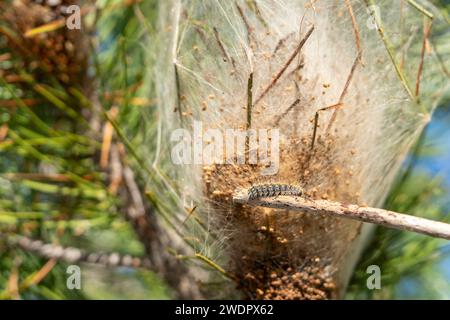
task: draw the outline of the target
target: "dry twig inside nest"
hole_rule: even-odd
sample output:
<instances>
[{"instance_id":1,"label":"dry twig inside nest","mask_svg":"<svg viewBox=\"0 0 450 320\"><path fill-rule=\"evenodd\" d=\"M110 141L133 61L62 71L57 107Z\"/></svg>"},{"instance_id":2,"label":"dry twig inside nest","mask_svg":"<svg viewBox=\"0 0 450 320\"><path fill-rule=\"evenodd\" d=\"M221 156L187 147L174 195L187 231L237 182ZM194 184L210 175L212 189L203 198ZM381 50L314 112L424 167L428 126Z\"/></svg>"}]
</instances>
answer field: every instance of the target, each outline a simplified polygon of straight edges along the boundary
<instances>
[{"instance_id":1,"label":"dry twig inside nest","mask_svg":"<svg viewBox=\"0 0 450 320\"><path fill-rule=\"evenodd\" d=\"M260 206L279 209L285 209L293 211L300 211L315 214L331 215L380 225L391 228L410 231L450 240L450 224L386 210L377 208L366 207L353 204L347 204L326 200L313 200L300 196L289 196L283 195L272 197L261 197L250 200L248 190L244 189L236 192L233 198L233 202L253 206Z\"/></svg>"}]
</instances>

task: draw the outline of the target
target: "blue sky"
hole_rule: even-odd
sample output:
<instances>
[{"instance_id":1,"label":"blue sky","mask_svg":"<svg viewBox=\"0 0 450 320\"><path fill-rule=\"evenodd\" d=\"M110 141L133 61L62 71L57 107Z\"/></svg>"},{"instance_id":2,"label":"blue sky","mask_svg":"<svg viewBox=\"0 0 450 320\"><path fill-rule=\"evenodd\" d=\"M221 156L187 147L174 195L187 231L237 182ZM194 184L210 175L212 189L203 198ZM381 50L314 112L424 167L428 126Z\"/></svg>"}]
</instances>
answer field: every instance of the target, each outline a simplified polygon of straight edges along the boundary
<instances>
[{"instance_id":1,"label":"blue sky","mask_svg":"<svg viewBox=\"0 0 450 320\"><path fill-rule=\"evenodd\" d=\"M418 158L412 170L419 172L426 172L431 176L441 176L446 187L450 190L450 106L444 108L438 108L434 115L430 124L426 129L425 134L424 149L431 147L438 152L431 155L424 155ZM416 281L410 279L406 279L400 283L399 289L402 297L407 298L414 298L417 294L417 290L421 290ZM447 283L450 283L450 245L444 249L447 257L440 262L440 270L447 280ZM447 208L447 212L450 212L450 196L443 200ZM450 292L444 294L443 298L450 299Z\"/></svg>"},{"instance_id":2,"label":"blue sky","mask_svg":"<svg viewBox=\"0 0 450 320\"><path fill-rule=\"evenodd\" d=\"M422 170L427 172L433 176L438 175L443 176L446 186L450 187L450 106L447 108L440 108L436 111L430 124L426 129L425 142L425 147L433 147L435 146L439 148L438 153L430 156L422 156L417 162L414 170Z\"/></svg>"}]
</instances>

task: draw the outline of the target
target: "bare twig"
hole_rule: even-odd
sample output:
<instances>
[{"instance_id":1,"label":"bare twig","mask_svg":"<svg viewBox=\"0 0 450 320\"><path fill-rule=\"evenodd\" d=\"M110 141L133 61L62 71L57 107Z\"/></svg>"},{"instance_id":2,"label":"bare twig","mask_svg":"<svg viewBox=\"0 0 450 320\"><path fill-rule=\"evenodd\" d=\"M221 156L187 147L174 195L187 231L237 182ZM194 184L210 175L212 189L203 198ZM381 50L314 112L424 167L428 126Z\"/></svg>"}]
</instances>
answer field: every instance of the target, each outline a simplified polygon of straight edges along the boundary
<instances>
[{"instance_id":1,"label":"bare twig","mask_svg":"<svg viewBox=\"0 0 450 320\"><path fill-rule=\"evenodd\" d=\"M423 34L424 32L423 38L423 42L421 52L421 58L417 74L416 80L415 95L419 97L420 90L420 86L421 78L423 70L424 60L427 43L431 31L432 21L430 21L430 22L424 25L424 29Z\"/></svg>"},{"instance_id":2,"label":"bare twig","mask_svg":"<svg viewBox=\"0 0 450 320\"><path fill-rule=\"evenodd\" d=\"M446 77L450 78L450 72L446 67L443 59L439 52L438 52L436 47L434 43L431 39L428 39L430 43L430 45L441 68Z\"/></svg>"},{"instance_id":3,"label":"bare twig","mask_svg":"<svg viewBox=\"0 0 450 320\"><path fill-rule=\"evenodd\" d=\"M251 129L252 121L252 115L253 101L252 103L253 97L253 73L254 72L250 73L248 80L247 89L247 121L246 128L247 130Z\"/></svg>"},{"instance_id":4,"label":"bare twig","mask_svg":"<svg viewBox=\"0 0 450 320\"><path fill-rule=\"evenodd\" d=\"M359 64L363 65L362 64L362 51L360 38L360 34L354 13L351 5L349 1L350 0L346 0L345 3L348 11L351 18L352 26L354 30L355 38L355 42L357 50L357 55L353 63L349 74L346 81L343 89L339 98L339 102L334 105L319 109L316 113L315 118L313 138L311 145L311 150L313 149L316 133L318 122L319 112L331 109L334 109L333 113L327 127L326 132L329 133L332 126L336 119L340 107L344 105L344 99L347 95L348 89L352 80L356 69Z\"/></svg>"},{"instance_id":5,"label":"bare twig","mask_svg":"<svg viewBox=\"0 0 450 320\"><path fill-rule=\"evenodd\" d=\"M196 284L196 279L192 271L180 261L172 256L168 251L169 248L186 255L188 248L184 247L174 233L165 231L161 225L155 213L154 209L148 202L144 202L142 196L141 191L132 170L126 163L126 155L123 148L121 155L123 159L122 163L124 184L126 188L122 190L125 204L126 217L132 224L138 236L146 249L148 259L154 271L159 275L166 280L169 285L174 288L179 298L184 299L200 299L202 296Z\"/></svg>"},{"instance_id":6,"label":"bare twig","mask_svg":"<svg viewBox=\"0 0 450 320\"><path fill-rule=\"evenodd\" d=\"M182 112L182 106L181 99L182 101L181 91L181 87L177 65L178 64L174 63L174 70L176 89L177 101L177 105L176 109L179 115L180 121L183 121Z\"/></svg>"},{"instance_id":7,"label":"bare twig","mask_svg":"<svg viewBox=\"0 0 450 320\"><path fill-rule=\"evenodd\" d=\"M300 103L300 98L297 98L281 115L277 115L277 116L274 121L274 126L278 126L281 119L285 117L292 109Z\"/></svg>"},{"instance_id":8,"label":"bare twig","mask_svg":"<svg viewBox=\"0 0 450 320\"><path fill-rule=\"evenodd\" d=\"M336 119L338 110L344 105L344 99L347 94L349 87L354 75L356 69L359 64L363 65L362 60L362 50L361 45L360 34L358 26L354 14L353 9L349 1L346 0L345 3L350 16L355 36L355 42L357 50L357 55L353 63L345 84L337 103L320 109L316 111L314 121L313 136L312 134L311 146L310 150L313 151L314 147L317 131L319 116L320 112L332 109L334 110L331 117L326 130L327 134L329 133L332 126Z\"/></svg>"},{"instance_id":9,"label":"bare twig","mask_svg":"<svg viewBox=\"0 0 450 320\"><path fill-rule=\"evenodd\" d=\"M432 13L427 10L422 6L419 4L414 0L407 0L410 5L411 5L420 12L426 16L430 19L434 19L434 17Z\"/></svg>"},{"instance_id":10,"label":"bare twig","mask_svg":"<svg viewBox=\"0 0 450 320\"><path fill-rule=\"evenodd\" d=\"M450 240L450 224L404 214L377 208L365 207L352 204L346 204L325 200L310 200L303 197L282 196L274 197L260 198L250 201L248 199L248 194L247 190L241 190L236 193L233 199L235 203L247 204L251 206L260 206L272 208L283 209L328 215L356 220L381 225L390 228L415 232L431 236Z\"/></svg>"},{"instance_id":11,"label":"bare twig","mask_svg":"<svg viewBox=\"0 0 450 320\"><path fill-rule=\"evenodd\" d=\"M108 190L111 194L116 195L123 180L123 168L120 157L119 150L117 144L113 144L111 147L111 151L110 172L110 182L108 188Z\"/></svg>"},{"instance_id":12,"label":"bare twig","mask_svg":"<svg viewBox=\"0 0 450 320\"><path fill-rule=\"evenodd\" d=\"M195 257L199 259L203 262L205 263L212 268L219 272L224 276L228 278L236 281L237 279L234 275L227 273L224 269L214 262L207 257L199 253L197 253L196 252Z\"/></svg>"},{"instance_id":13,"label":"bare twig","mask_svg":"<svg viewBox=\"0 0 450 320\"><path fill-rule=\"evenodd\" d=\"M265 88L261 94L256 100L253 105L257 105L270 90L277 82L289 66L290 64L300 51L310 36L314 29L314 24L308 31L304 37L286 62L267 87Z\"/></svg>"},{"instance_id":14,"label":"bare twig","mask_svg":"<svg viewBox=\"0 0 450 320\"><path fill-rule=\"evenodd\" d=\"M17 236L15 237L9 237L8 241L10 245L15 245L25 250L45 258L61 260L70 263L84 262L114 267L121 266L133 267L137 268L141 267L146 268L151 268L152 265L149 259L145 257L139 257L128 255L121 255L115 252L111 253L97 252L88 253L81 249L73 247L63 247L59 245L43 242L39 240L35 240L22 236Z\"/></svg>"},{"instance_id":15,"label":"bare twig","mask_svg":"<svg viewBox=\"0 0 450 320\"><path fill-rule=\"evenodd\" d=\"M103 138L101 150L100 162L100 166L104 169L108 167L111 144L112 138L114 131L112 124L109 122L105 122L103 129ZM119 111L120 110L116 107L112 107L108 112L111 118L115 119Z\"/></svg>"},{"instance_id":16,"label":"bare twig","mask_svg":"<svg viewBox=\"0 0 450 320\"><path fill-rule=\"evenodd\" d=\"M313 132L312 138L311 141L310 151L313 151L315 143L317 132L319 117L319 112L320 112L332 109L336 109L342 107L342 103L338 103L327 107L322 108L316 111L314 119Z\"/></svg>"},{"instance_id":17,"label":"bare twig","mask_svg":"<svg viewBox=\"0 0 450 320\"><path fill-rule=\"evenodd\" d=\"M379 18L370 10L370 14L376 23L378 32L383 42L390 59L401 82L405 90L410 97L414 100L415 96L414 96L409 83L406 77L402 71L399 64L397 62L395 57L394 50L388 38L385 34L382 24ZM365 0L368 8L376 4L372 0Z\"/></svg>"},{"instance_id":18,"label":"bare twig","mask_svg":"<svg viewBox=\"0 0 450 320\"><path fill-rule=\"evenodd\" d=\"M355 41L358 53L358 54L362 52L360 37L360 33L353 10L353 9L349 0L346 0L345 2L347 9L349 12L351 18L352 24L353 29L355 34Z\"/></svg>"},{"instance_id":19,"label":"bare twig","mask_svg":"<svg viewBox=\"0 0 450 320\"><path fill-rule=\"evenodd\" d=\"M247 40L250 45L252 42L252 29L242 9L239 5L236 4L237 9L242 19L247 30L247 35L248 39Z\"/></svg>"},{"instance_id":20,"label":"bare twig","mask_svg":"<svg viewBox=\"0 0 450 320\"><path fill-rule=\"evenodd\" d=\"M236 67L234 59L230 57L224 46L222 42L218 31L216 27L213 27L214 34L216 41L223 56L223 59L227 62L231 62L232 66L235 71Z\"/></svg>"}]
</instances>

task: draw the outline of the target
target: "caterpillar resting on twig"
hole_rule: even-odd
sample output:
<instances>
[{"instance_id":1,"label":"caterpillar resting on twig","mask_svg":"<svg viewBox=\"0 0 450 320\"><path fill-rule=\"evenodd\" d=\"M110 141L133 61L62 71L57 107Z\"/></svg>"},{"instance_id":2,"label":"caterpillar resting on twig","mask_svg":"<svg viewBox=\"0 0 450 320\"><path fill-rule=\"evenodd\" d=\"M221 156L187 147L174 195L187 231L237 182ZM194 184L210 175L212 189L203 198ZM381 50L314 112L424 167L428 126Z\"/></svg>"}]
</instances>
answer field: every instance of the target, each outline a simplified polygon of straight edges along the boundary
<instances>
[{"instance_id":1,"label":"caterpillar resting on twig","mask_svg":"<svg viewBox=\"0 0 450 320\"><path fill-rule=\"evenodd\" d=\"M249 188L248 193L248 200L252 200L263 197L270 197L282 195L287 195L300 196L303 194L303 190L297 186L285 184L262 184L260 185L255 185Z\"/></svg>"}]
</instances>

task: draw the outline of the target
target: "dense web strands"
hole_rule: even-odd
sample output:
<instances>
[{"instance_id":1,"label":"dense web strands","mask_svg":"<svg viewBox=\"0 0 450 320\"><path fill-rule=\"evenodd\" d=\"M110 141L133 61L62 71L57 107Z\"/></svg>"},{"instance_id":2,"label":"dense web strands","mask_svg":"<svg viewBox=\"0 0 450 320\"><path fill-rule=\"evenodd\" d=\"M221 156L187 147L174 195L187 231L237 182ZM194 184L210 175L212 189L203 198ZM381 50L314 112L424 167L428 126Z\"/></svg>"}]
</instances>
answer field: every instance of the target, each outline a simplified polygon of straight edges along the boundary
<instances>
[{"instance_id":1,"label":"dense web strands","mask_svg":"<svg viewBox=\"0 0 450 320\"><path fill-rule=\"evenodd\" d=\"M444 84L433 52L424 55L431 20L426 9L408 2L322 1L215 1L173 1L161 3L161 47L155 74L159 95L161 122L158 129L158 141L153 164L159 180L167 186L168 191L150 186L150 191L163 202L159 210L174 229L194 250L200 260L233 280L230 290L236 287L248 298L330 298L342 295L371 227L359 222L302 213L232 204L232 194L237 189L260 185L296 185L311 199L328 199L342 202L381 206L407 152L429 119Z\"/></svg>"}]
</instances>

